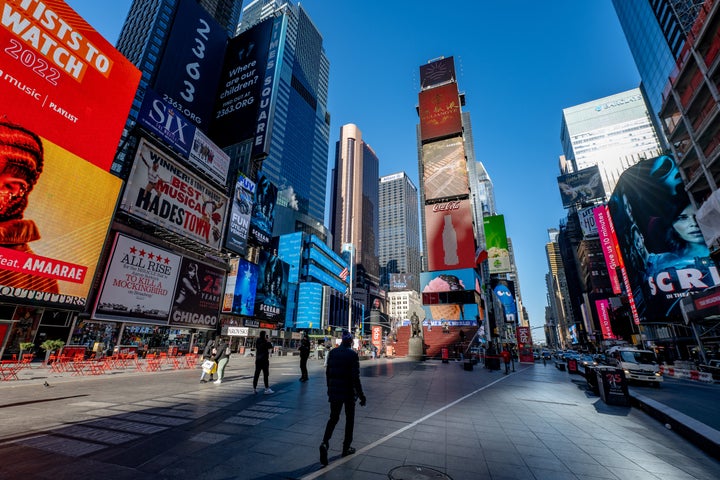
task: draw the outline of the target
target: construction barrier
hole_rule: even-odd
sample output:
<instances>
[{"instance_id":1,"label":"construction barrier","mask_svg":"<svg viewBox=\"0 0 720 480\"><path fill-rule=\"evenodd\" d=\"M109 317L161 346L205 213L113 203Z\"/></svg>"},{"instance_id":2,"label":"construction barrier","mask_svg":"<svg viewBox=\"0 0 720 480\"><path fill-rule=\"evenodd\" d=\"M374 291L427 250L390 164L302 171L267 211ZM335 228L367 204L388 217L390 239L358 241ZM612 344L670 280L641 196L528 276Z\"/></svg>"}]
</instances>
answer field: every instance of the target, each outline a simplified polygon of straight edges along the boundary
<instances>
[{"instance_id":1,"label":"construction barrier","mask_svg":"<svg viewBox=\"0 0 720 480\"><path fill-rule=\"evenodd\" d=\"M677 369L677 368L661 365L660 368L660 372L665 376L704 382L713 384L714 380L711 373L705 372L701 372L697 370Z\"/></svg>"}]
</instances>

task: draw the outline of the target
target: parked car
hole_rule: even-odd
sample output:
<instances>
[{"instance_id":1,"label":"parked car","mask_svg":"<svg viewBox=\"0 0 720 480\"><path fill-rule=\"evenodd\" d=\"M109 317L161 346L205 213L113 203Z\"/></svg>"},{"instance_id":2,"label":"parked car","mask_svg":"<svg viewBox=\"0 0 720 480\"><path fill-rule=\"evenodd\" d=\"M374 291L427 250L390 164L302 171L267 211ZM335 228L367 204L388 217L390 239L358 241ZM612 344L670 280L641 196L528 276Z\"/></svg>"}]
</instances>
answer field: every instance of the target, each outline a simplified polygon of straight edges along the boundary
<instances>
[{"instance_id":1,"label":"parked car","mask_svg":"<svg viewBox=\"0 0 720 480\"><path fill-rule=\"evenodd\" d=\"M698 366L699 370L703 372L711 373L715 381L720 380L720 359L712 359L707 362L707 364L702 364Z\"/></svg>"}]
</instances>

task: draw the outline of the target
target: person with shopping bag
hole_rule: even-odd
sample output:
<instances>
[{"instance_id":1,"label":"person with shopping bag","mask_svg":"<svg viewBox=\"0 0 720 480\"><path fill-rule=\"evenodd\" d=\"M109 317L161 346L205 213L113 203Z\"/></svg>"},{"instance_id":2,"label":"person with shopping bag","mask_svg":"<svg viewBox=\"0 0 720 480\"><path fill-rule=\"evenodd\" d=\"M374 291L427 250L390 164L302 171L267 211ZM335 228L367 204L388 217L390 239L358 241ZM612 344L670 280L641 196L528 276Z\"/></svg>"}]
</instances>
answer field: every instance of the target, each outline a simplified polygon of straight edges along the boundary
<instances>
[{"instance_id":1,"label":"person with shopping bag","mask_svg":"<svg viewBox=\"0 0 720 480\"><path fill-rule=\"evenodd\" d=\"M200 379L200 383L205 383L208 381L205 379L206 375L209 375L209 380L213 382L213 376L217 368L217 363L213 359L217 354L217 346L215 340L210 340L206 345L202 355L203 360L202 365L202 373Z\"/></svg>"}]
</instances>

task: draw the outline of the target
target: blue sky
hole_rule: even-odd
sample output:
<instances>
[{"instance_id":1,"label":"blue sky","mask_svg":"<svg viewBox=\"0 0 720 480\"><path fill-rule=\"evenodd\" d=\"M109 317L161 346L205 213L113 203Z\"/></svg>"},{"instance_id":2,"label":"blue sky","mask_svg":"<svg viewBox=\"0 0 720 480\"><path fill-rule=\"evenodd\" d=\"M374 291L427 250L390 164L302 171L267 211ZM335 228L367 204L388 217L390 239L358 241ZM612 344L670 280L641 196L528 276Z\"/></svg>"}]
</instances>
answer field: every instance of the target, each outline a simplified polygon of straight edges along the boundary
<instances>
[{"instance_id":1,"label":"blue sky","mask_svg":"<svg viewBox=\"0 0 720 480\"><path fill-rule=\"evenodd\" d=\"M415 109L419 87L419 66L438 56L454 56L460 90L466 93L466 110L471 114L476 158L484 163L494 184L498 214L504 214L508 232L513 241L524 303L534 328L543 325L546 302L545 276L548 270L545 252L548 228L557 227L564 215L557 184L562 109L637 87L640 79L610 0L570 0L501 2L488 0L467 1L383 0L309 0L301 2L322 34L330 65L329 111L331 115L330 164L341 125L354 122L380 158L380 175L404 171L418 184L415 129L418 120ZM67 0L69 4L114 45L132 1ZM535 339L542 339L542 330L534 330Z\"/></svg>"}]
</instances>

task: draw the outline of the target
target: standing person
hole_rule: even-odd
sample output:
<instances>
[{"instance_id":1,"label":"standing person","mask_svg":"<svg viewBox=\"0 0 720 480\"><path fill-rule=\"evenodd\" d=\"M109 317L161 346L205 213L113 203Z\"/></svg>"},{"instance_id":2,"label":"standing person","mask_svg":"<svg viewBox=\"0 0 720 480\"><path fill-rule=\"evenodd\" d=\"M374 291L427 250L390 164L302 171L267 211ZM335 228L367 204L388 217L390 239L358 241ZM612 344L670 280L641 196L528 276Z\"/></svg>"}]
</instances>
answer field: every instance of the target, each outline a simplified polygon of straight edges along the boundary
<instances>
[{"instance_id":1,"label":"standing person","mask_svg":"<svg viewBox=\"0 0 720 480\"><path fill-rule=\"evenodd\" d=\"M267 394L271 394L275 392L269 388L269 358L270 352L273 348L273 344L266 339L266 332L262 330L256 344L255 365L255 369L253 381L253 389L254 393L257 393L257 386L260 373L263 372L263 379L265 388L264 393Z\"/></svg>"},{"instance_id":2,"label":"standing person","mask_svg":"<svg viewBox=\"0 0 720 480\"><path fill-rule=\"evenodd\" d=\"M213 360L213 357L217 354L216 343L214 339L208 341L203 351L202 359L203 363L207 360ZM212 371L206 372L204 368L200 378L200 383L206 383L205 376L207 374L210 376L209 380L212 381L213 379L213 375Z\"/></svg>"},{"instance_id":3,"label":"standing person","mask_svg":"<svg viewBox=\"0 0 720 480\"><path fill-rule=\"evenodd\" d=\"M303 332L303 334L300 345L299 349L300 355L300 364L301 376L300 381L303 382L308 381L308 377L307 364L310 353L310 342L308 337L307 332Z\"/></svg>"},{"instance_id":4,"label":"standing person","mask_svg":"<svg viewBox=\"0 0 720 480\"><path fill-rule=\"evenodd\" d=\"M225 368L229 360L231 351L230 350L230 345L221 337L218 343L216 348L217 352L213 359L217 362L217 373L218 379L213 383L217 384L221 384L224 377Z\"/></svg>"},{"instance_id":5,"label":"standing person","mask_svg":"<svg viewBox=\"0 0 720 480\"><path fill-rule=\"evenodd\" d=\"M511 355L506 346L501 353L501 356L504 363L505 369L505 374L508 374L510 369Z\"/></svg>"},{"instance_id":6,"label":"standing person","mask_svg":"<svg viewBox=\"0 0 720 480\"><path fill-rule=\"evenodd\" d=\"M366 398L363 392L360 378L358 354L352 349L353 337L349 331L343 331L341 345L329 351L326 372L326 378L328 390L328 398L330 405L330 415L320 447L320 462L324 465L328 465L328 456L329 442L335 427L339 420L341 411L344 405L346 420L342 453L343 457L355 453L355 449L351 445L353 437L355 406L355 400L359 397L361 406L365 406Z\"/></svg>"}]
</instances>

